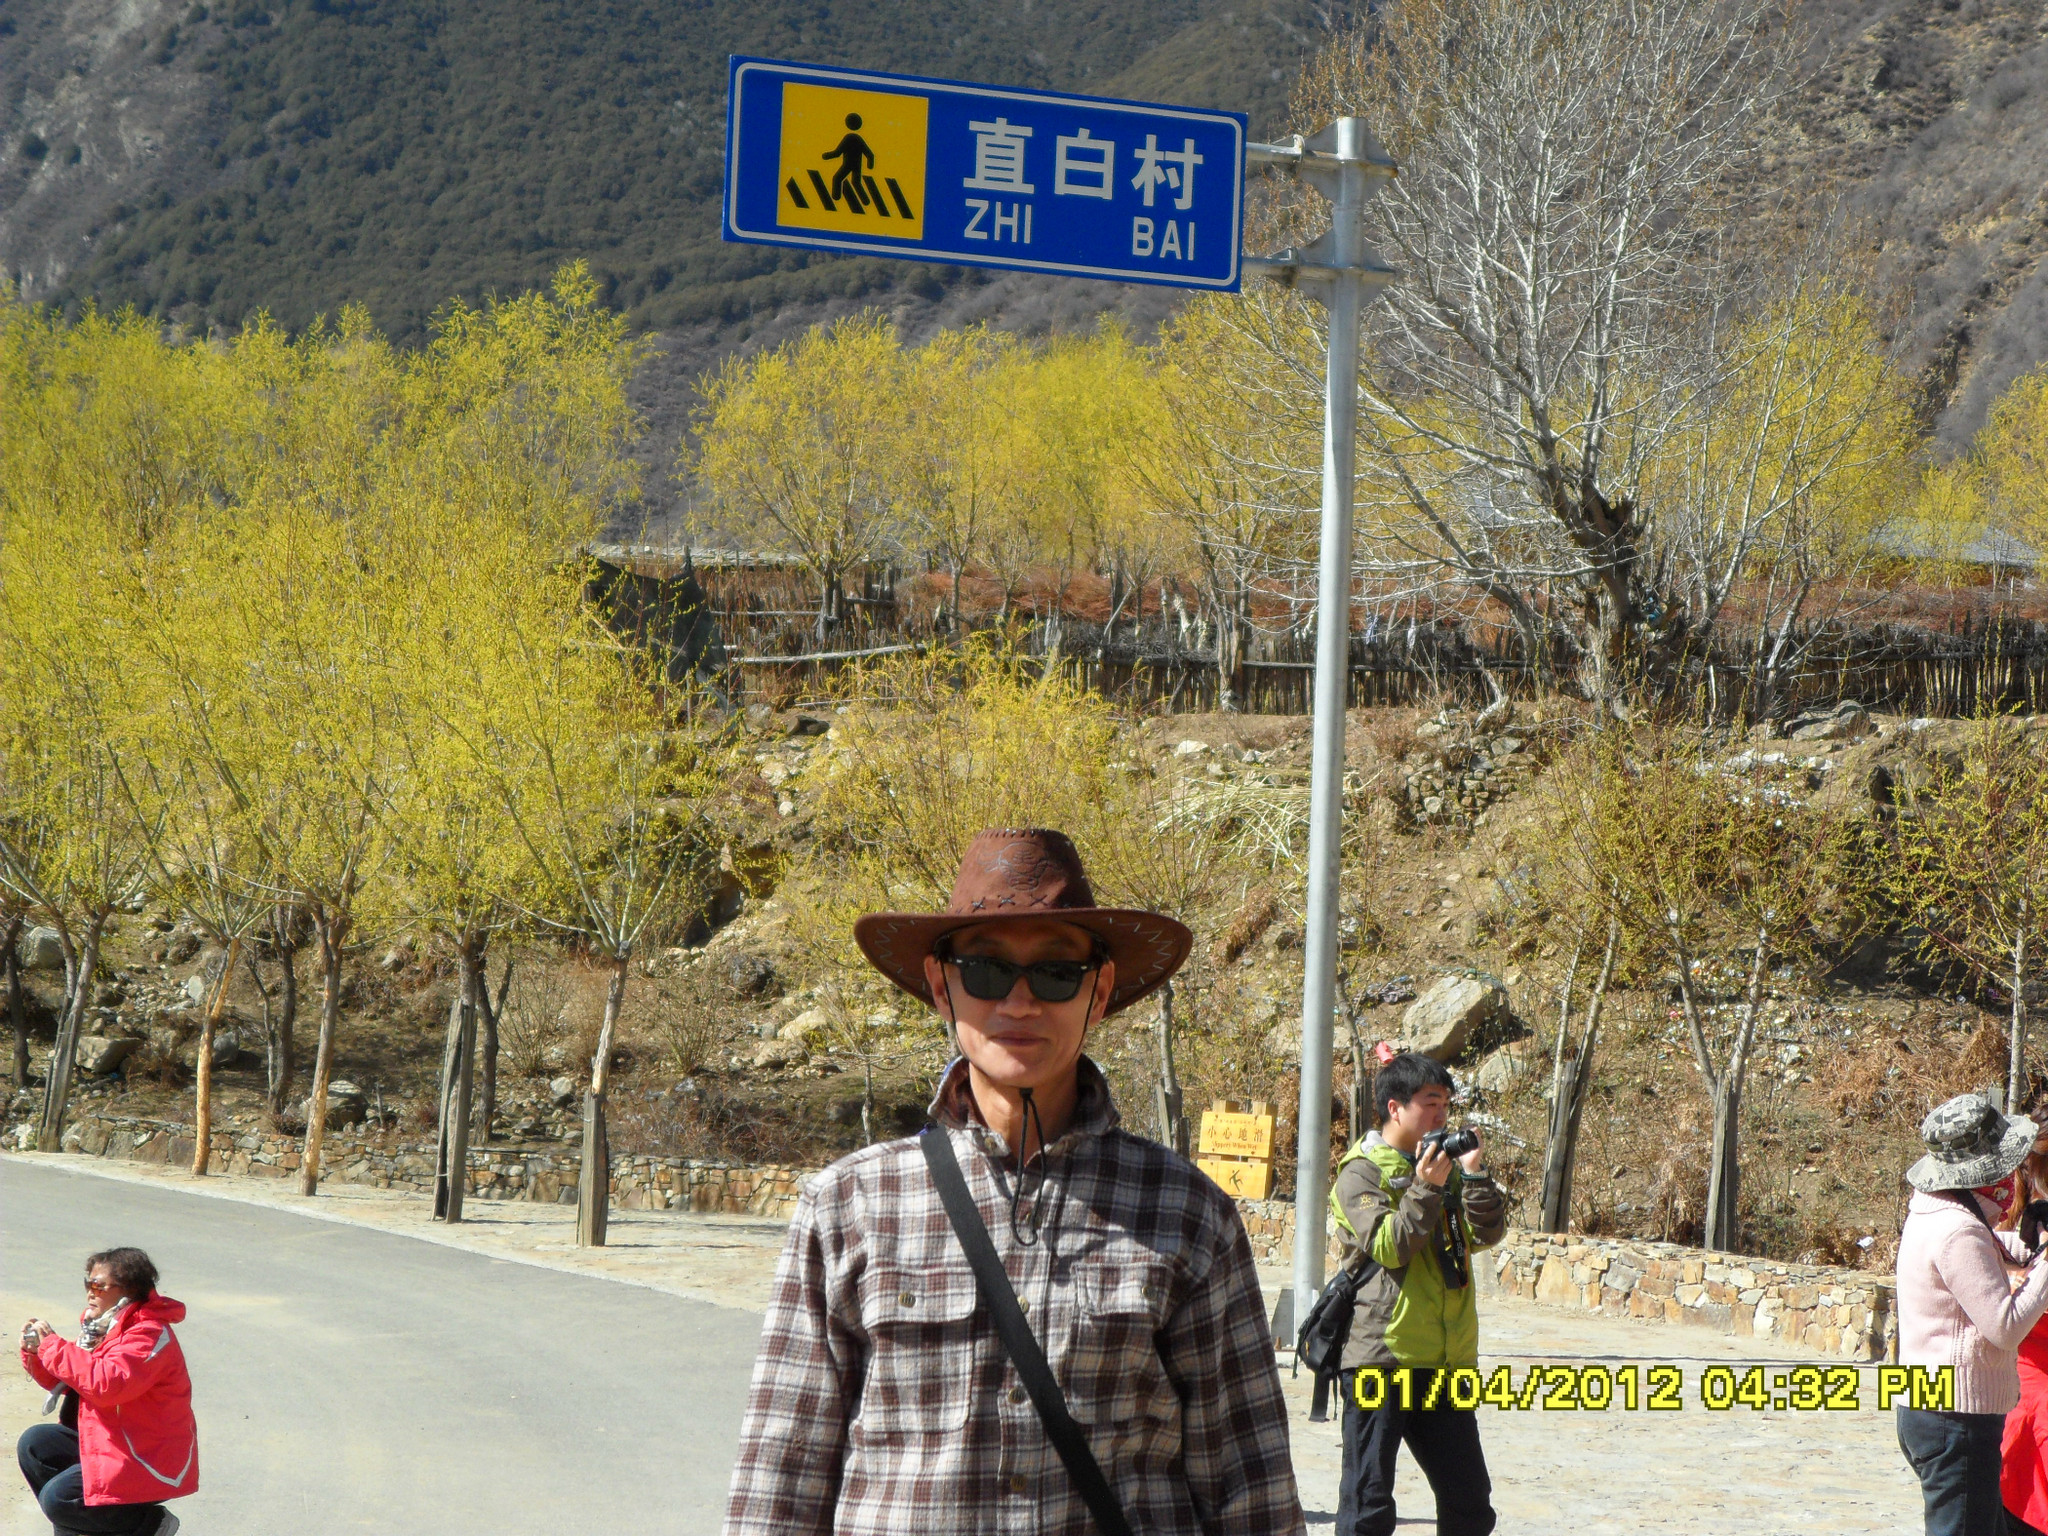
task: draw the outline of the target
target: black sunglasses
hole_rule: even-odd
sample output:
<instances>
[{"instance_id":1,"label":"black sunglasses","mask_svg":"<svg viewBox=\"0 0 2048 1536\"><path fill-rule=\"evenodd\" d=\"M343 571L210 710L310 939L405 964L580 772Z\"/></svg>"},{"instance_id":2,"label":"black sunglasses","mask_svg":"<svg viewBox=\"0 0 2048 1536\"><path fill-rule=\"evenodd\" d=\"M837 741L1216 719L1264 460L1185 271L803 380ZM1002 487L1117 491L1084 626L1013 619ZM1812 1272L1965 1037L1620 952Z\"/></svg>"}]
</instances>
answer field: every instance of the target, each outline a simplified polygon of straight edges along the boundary
<instances>
[{"instance_id":1,"label":"black sunglasses","mask_svg":"<svg viewBox=\"0 0 2048 1536\"><path fill-rule=\"evenodd\" d=\"M956 967L967 995L982 1001L999 1001L1009 996L1020 976L1026 978L1031 994L1040 1002L1064 1002L1073 999L1090 973L1102 963L1099 956L1084 960L1044 960L1021 966L992 956L941 954L941 963Z\"/></svg>"}]
</instances>

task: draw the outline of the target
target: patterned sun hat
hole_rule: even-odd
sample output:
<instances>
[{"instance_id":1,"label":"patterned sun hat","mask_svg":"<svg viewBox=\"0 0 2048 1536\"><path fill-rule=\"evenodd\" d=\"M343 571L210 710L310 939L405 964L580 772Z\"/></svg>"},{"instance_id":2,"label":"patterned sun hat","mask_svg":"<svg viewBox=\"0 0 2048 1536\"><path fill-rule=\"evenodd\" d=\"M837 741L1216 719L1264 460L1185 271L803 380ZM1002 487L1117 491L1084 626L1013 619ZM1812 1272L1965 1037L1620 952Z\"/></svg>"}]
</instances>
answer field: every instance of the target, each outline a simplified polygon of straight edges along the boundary
<instances>
[{"instance_id":1,"label":"patterned sun hat","mask_svg":"<svg viewBox=\"0 0 2048 1536\"><path fill-rule=\"evenodd\" d=\"M2019 1167L2031 1150L2039 1128L2028 1116L2006 1117L1984 1095L1972 1093L1955 1096L1932 1111L1922 1123L1920 1135L1929 1152L1908 1169L1905 1176L1911 1187L1925 1192L1979 1188L1993 1184Z\"/></svg>"}]
</instances>

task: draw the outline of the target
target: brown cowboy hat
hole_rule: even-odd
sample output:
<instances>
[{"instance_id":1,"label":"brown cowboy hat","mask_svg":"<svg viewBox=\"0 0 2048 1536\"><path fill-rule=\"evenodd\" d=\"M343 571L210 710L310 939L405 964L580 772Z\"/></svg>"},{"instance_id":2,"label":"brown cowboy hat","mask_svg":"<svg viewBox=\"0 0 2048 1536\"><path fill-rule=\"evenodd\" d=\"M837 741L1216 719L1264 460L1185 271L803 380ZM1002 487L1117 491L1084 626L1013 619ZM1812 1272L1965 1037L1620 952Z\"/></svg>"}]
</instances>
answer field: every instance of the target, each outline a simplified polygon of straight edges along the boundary
<instances>
[{"instance_id":1,"label":"brown cowboy hat","mask_svg":"<svg viewBox=\"0 0 2048 1536\"><path fill-rule=\"evenodd\" d=\"M1040 829L990 829L975 836L963 857L947 909L944 913L886 913L865 915L854 922L855 941L873 965L901 989L934 1007L922 964L940 939L989 924L1028 918L1054 918L1094 935L1115 965L1116 981L1106 1012L1110 1014L1134 1004L1164 984L1184 962L1193 943L1190 931L1176 920L1150 911L1097 907L1078 853L1064 833Z\"/></svg>"}]
</instances>

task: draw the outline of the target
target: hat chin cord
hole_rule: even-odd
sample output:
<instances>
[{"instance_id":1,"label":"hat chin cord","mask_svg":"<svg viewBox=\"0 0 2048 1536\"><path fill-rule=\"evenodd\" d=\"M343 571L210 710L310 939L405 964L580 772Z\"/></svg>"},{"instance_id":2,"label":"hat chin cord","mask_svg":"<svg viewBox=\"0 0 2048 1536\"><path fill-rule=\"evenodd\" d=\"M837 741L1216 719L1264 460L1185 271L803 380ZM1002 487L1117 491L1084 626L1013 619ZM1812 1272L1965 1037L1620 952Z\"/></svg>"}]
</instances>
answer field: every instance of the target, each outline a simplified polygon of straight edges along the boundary
<instances>
[{"instance_id":1,"label":"hat chin cord","mask_svg":"<svg viewBox=\"0 0 2048 1536\"><path fill-rule=\"evenodd\" d=\"M1031 1086L1018 1089L1024 1115L1016 1154L1018 1166L1011 1202L1010 1222L1013 1238L1023 1247L1035 1246L1039 1239L1040 1204L1046 1178L1047 1149L1044 1123ZM958 1011L943 961L940 966L947 1009L947 1021L954 1028L956 1050L960 1050ZM1091 982L1087 1019L1092 1022L1100 992L1100 967L1096 967ZM1034 1163L1039 1174L1027 1209L1025 1198L1026 1179ZM1027 1155L1035 1135L1036 1151Z\"/></svg>"}]
</instances>

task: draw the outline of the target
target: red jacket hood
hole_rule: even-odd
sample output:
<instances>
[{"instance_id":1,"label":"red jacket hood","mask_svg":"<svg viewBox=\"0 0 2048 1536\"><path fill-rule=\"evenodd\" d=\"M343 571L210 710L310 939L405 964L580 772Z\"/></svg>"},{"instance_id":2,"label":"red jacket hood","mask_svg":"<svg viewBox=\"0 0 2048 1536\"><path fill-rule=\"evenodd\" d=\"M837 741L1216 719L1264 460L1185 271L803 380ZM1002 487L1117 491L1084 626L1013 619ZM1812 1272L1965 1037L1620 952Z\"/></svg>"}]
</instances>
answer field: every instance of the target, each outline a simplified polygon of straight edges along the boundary
<instances>
[{"instance_id":1,"label":"red jacket hood","mask_svg":"<svg viewBox=\"0 0 2048 1536\"><path fill-rule=\"evenodd\" d=\"M178 1300L153 1292L146 1300L131 1307L128 1311L133 1320L139 1321L145 1318L158 1319L167 1324L175 1324L183 1321L188 1313L185 1305Z\"/></svg>"}]
</instances>

